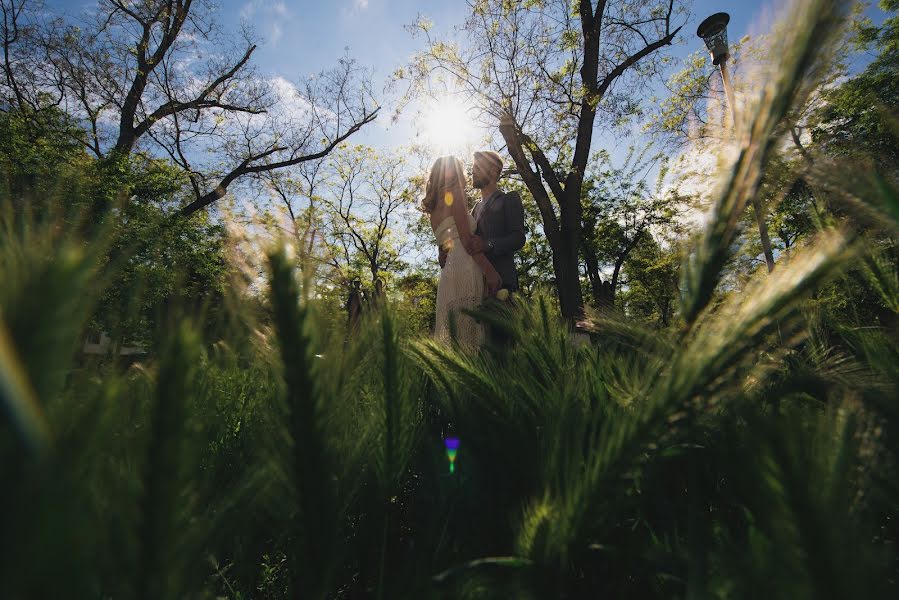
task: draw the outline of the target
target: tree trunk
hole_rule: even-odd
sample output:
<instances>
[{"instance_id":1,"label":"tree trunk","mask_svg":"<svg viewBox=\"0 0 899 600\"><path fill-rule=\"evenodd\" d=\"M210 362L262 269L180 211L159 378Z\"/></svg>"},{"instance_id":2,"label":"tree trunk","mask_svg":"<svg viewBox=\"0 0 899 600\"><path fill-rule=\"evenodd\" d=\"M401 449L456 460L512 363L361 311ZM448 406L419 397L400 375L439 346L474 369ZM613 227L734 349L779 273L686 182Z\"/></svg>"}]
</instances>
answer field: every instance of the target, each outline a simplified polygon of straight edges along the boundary
<instances>
[{"instance_id":1,"label":"tree trunk","mask_svg":"<svg viewBox=\"0 0 899 600\"><path fill-rule=\"evenodd\" d=\"M598 305L602 294L602 280L599 273L598 261L595 255L585 243L583 250L587 275L591 285L591 291L594 303Z\"/></svg>"},{"instance_id":2,"label":"tree trunk","mask_svg":"<svg viewBox=\"0 0 899 600\"><path fill-rule=\"evenodd\" d=\"M559 209L559 217L555 213L550 196L541 179L541 173L532 169L531 163L522 146L522 134L512 118L508 116L501 119L500 130L519 173L535 201L540 212L546 237L552 252L553 267L562 316L572 322L583 315L579 268L582 210L580 199L582 179L574 177L570 185L563 188L539 149L531 147L532 157L536 163L543 164L542 176L550 186Z\"/></svg>"},{"instance_id":3,"label":"tree trunk","mask_svg":"<svg viewBox=\"0 0 899 600\"><path fill-rule=\"evenodd\" d=\"M574 190L567 190L560 208L560 234L557 240L557 247L552 247L553 253L553 263L557 284L561 311L563 318L573 321L583 316L583 301L580 283L579 261L580 255L582 208L580 202L580 186Z\"/></svg>"},{"instance_id":4,"label":"tree trunk","mask_svg":"<svg viewBox=\"0 0 899 600\"><path fill-rule=\"evenodd\" d=\"M553 250L553 264L559 298L561 313L564 318L572 320L583 316L582 301L578 264L578 255L577 248L568 240L563 239L560 243L560 247Z\"/></svg>"},{"instance_id":5,"label":"tree trunk","mask_svg":"<svg viewBox=\"0 0 899 600\"><path fill-rule=\"evenodd\" d=\"M590 249L584 246L584 257L587 270L587 274L591 284L591 289L593 302L596 307L613 307L615 300L615 285L611 282L607 281L603 281L599 271L599 264L595 254Z\"/></svg>"}]
</instances>

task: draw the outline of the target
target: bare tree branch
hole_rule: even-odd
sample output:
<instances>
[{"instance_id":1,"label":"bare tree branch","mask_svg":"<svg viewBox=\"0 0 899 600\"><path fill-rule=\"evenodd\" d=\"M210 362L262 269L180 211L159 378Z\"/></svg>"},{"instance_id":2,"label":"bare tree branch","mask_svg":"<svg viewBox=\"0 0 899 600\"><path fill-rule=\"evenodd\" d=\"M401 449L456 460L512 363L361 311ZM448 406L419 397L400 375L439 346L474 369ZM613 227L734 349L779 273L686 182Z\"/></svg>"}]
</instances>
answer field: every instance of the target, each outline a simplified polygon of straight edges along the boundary
<instances>
[{"instance_id":1,"label":"bare tree branch","mask_svg":"<svg viewBox=\"0 0 899 600\"><path fill-rule=\"evenodd\" d=\"M186 206L180 211L182 215L188 216L214 203L225 195L229 186L242 175L255 174L296 165L309 161L320 159L327 155L341 143L376 118L379 107L365 115L341 134L317 152L292 157L281 161L265 163L257 163L272 155L288 149L284 147L274 147L260 153L250 156L245 159L222 178L213 190L204 194Z\"/></svg>"},{"instance_id":2,"label":"bare tree branch","mask_svg":"<svg viewBox=\"0 0 899 600\"><path fill-rule=\"evenodd\" d=\"M144 134L158 121L166 117L189 110L197 110L211 108L220 108L224 110L236 112L246 112L252 114L264 114L265 109L226 103L221 101L221 92L218 98L210 99L211 95L236 75L238 71L246 65L257 46L252 44L243 56L233 67L210 83L192 100L184 102L172 99L160 106L134 128L134 138L138 139Z\"/></svg>"}]
</instances>

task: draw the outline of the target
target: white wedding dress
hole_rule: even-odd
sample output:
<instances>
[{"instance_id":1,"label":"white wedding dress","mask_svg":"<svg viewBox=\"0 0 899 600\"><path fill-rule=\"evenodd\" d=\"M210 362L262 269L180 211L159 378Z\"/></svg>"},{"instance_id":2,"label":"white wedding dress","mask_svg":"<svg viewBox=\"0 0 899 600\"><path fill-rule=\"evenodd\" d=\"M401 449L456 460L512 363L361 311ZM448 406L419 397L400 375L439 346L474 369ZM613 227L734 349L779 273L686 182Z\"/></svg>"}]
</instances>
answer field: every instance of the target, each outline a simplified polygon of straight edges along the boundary
<instances>
[{"instance_id":1,"label":"white wedding dress","mask_svg":"<svg viewBox=\"0 0 899 600\"><path fill-rule=\"evenodd\" d=\"M455 323L455 337L461 345L469 349L477 349L483 344L485 333L484 326L471 317L462 313L459 309L474 309L480 305L485 295L485 285L483 272L474 260L467 252L460 241L454 218L450 216L443 220L434 232L439 247L447 251L446 263L441 271L437 294L435 334L435 338L448 342L452 339L451 318ZM476 223L472 216L468 214L470 230L474 231Z\"/></svg>"}]
</instances>

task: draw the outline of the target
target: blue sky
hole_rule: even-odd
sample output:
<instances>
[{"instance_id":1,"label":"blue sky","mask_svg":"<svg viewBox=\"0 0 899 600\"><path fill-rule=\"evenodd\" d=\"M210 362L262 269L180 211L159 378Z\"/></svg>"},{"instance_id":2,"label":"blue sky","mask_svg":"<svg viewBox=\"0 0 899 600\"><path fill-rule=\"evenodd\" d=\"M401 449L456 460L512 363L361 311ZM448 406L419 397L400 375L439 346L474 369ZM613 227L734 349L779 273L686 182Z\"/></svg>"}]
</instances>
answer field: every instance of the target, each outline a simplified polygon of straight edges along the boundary
<instances>
[{"instance_id":1,"label":"blue sky","mask_svg":"<svg viewBox=\"0 0 899 600\"><path fill-rule=\"evenodd\" d=\"M405 28L421 14L430 18L438 29L443 30L461 22L467 11L465 0L334 0L326 2L303 0L220 0L219 4L224 23L231 28L237 26L242 17L247 18L264 42L256 59L266 71L291 78L292 73L298 74L313 71L333 63L348 48L351 55L364 63L372 65L381 76L385 76L421 47L421 40L414 39ZM692 52L701 42L694 35L697 24L707 15L719 11L729 12L732 17L730 30L736 39L751 30L751 25L768 13L761 2L749 0L695 0L693 7L693 16L684 30Z\"/></svg>"},{"instance_id":2,"label":"blue sky","mask_svg":"<svg viewBox=\"0 0 899 600\"><path fill-rule=\"evenodd\" d=\"M346 53L360 64L373 69L376 92L381 90L393 71L423 46L423 40L413 37L406 28L422 14L430 19L438 32L447 31L464 20L467 9L465 0L216 0L217 19L225 31L235 31L245 22L252 27L261 43L253 58L262 75L295 81L332 66ZM745 34L765 31L773 13L772 7L782 6L783 1L765 2L758 0L694 0L690 17L679 37L679 43L672 50L675 55L684 56L702 47L702 43L694 34L700 20L715 12L724 11L731 13L729 35L736 40ZM391 126L392 107L388 104L376 125L360 132L355 141L380 146L393 146L408 143L414 132L409 114ZM48 9L55 11L62 10L70 14L95 8L96 0L47 0ZM382 96L383 101L389 103L389 98Z\"/></svg>"},{"instance_id":3,"label":"blue sky","mask_svg":"<svg viewBox=\"0 0 899 600\"><path fill-rule=\"evenodd\" d=\"M380 88L394 70L422 47L422 40L414 38L405 28L421 15L428 17L439 31L446 31L464 20L467 9L465 0L334 0L323 2L304 0L220 0L223 23L228 27L237 27L243 18L250 23L263 41L255 60L264 73L292 80L328 67L346 53L364 65L374 68L376 85ZM693 3L690 19L681 33L681 43L673 49L676 55L686 55L702 47L702 43L694 34L700 20L715 12L724 11L731 13L729 33L734 40L746 34L764 31L771 18L773 4L752 0L697 0ZM409 118L402 119L394 126L390 126L389 113L382 116L378 126L365 132L356 140L377 145L395 145L407 143L413 132Z\"/></svg>"},{"instance_id":4,"label":"blue sky","mask_svg":"<svg viewBox=\"0 0 899 600\"><path fill-rule=\"evenodd\" d=\"M468 8L466 0L214 0L216 7L215 18L225 32L237 32L243 23L251 26L260 43L253 60L262 76L296 82L334 65L346 54L374 72L374 87L383 109L377 121L356 134L350 141L385 149L394 149L434 137L426 135L416 138L423 125L412 118L415 111L407 109L395 124L391 120L395 107L394 99L381 92L394 70L408 61L415 52L422 49L424 40L414 37L407 29L421 14L431 20L438 35L447 32L464 21ZM766 33L782 9L786 8L787 0L694 0L689 6L690 14L673 47L665 50L678 58L704 48L701 40L695 36L696 27L708 15L722 11L730 13L729 38L735 41L744 36ZM605 149L610 152L615 163L622 163L631 144L642 145L644 141L630 137L623 131L598 130L593 143L593 150ZM50 11L72 14L96 9L98 0L45 0ZM660 84L652 93L664 97L665 91ZM879 11L871 8L871 14L878 20Z\"/></svg>"}]
</instances>

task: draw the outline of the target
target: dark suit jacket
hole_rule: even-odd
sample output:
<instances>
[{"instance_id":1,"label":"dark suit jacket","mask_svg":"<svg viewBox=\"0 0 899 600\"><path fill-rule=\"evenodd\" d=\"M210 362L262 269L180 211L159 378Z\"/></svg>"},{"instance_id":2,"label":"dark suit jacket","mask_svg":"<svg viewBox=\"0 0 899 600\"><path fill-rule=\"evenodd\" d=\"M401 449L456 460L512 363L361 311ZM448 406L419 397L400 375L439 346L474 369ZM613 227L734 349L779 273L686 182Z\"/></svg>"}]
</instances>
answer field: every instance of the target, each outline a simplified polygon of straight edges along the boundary
<instances>
[{"instance_id":1,"label":"dark suit jacket","mask_svg":"<svg viewBox=\"0 0 899 600\"><path fill-rule=\"evenodd\" d=\"M494 249L485 253L488 259L501 276L504 287L512 291L518 291L518 275L513 255L525 245L524 211L521 200L517 192L496 194L487 200L480 210L475 233L486 242L493 242Z\"/></svg>"}]
</instances>

